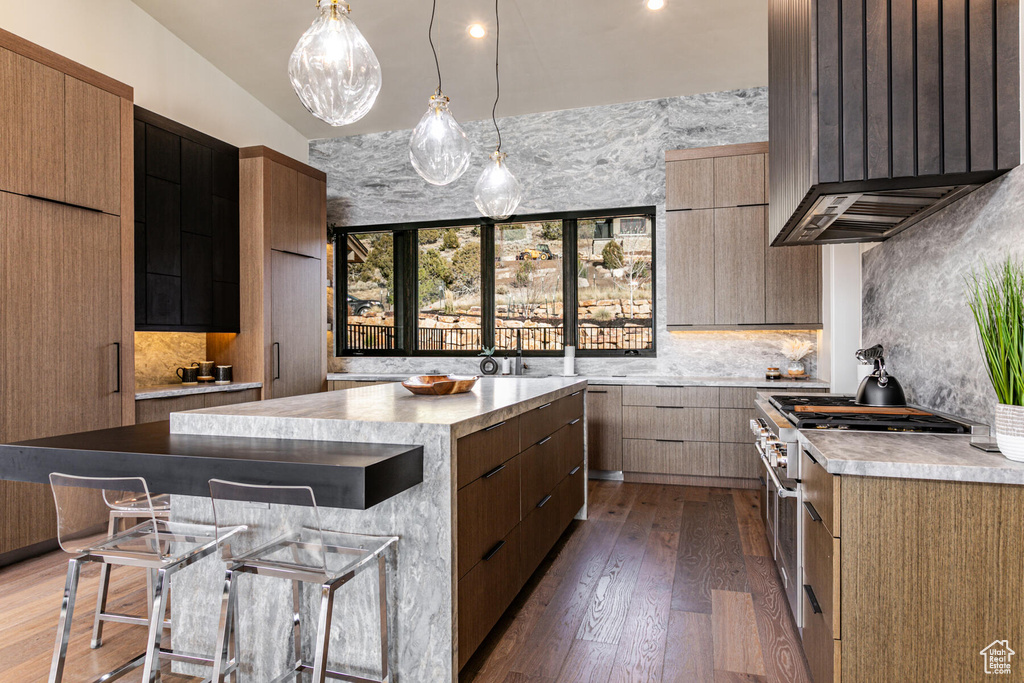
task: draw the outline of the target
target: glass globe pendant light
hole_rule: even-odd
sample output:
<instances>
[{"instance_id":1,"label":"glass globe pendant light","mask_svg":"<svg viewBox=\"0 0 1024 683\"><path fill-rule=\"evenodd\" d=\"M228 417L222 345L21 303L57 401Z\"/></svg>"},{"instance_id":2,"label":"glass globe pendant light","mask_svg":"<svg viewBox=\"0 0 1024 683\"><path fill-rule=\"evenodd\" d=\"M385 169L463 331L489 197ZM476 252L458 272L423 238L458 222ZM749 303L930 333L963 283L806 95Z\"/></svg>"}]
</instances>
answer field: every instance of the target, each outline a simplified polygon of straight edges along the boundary
<instances>
[{"instance_id":1,"label":"glass globe pendant light","mask_svg":"<svg viewBox=\"0 0 1024 683\"><path fill-rule=\"evenodd\" d=\"M302 104L315 116L334 126L351 124L365 116L373 106L382 85L381 68L376 56L367 41L349 17L350 6L338 0L317 0L317 7L320 15L300 38L290 57L288 70L291 83Z\"/></svg>"},{"instance_id":2,"label":"glass globe pendant light","mask_svg":"<svg viewBox=\"0 0 1024 683\"><path fill-rule=\"evenodd\" d=\"M436 11L436 0L434 0L428 36L437 69L438 85L428 104L428 109L412 132L409 144L409 155L413 167L422 178L433 185L443 186L452 183L463 175L469 166L471 154L470 143L465 133L448 108L449 100L441 91L441 76L437 54L432 39L432 28Z\"/></svg>"},{"instance_id":3,"label":"glass globe pendant light","mask_svg":"<svg viewBox=\"0 0 1024 683\"><path fill-rule=\"evenodd\" d=\"M500 28L498 17L498 0L495 0L496 25L495 29L496 45L495 73L496 77L496 97L492 110L492 119L497 135L497 145L475 186L474 193L475 204L482 215L498 220L505 219L514 214L522 199L522 185L509 169L506 160L506 154L501 151L501 134L496 119L496 109L500 96L500 85L498 63Z\"/></svg>"}]
</instances>

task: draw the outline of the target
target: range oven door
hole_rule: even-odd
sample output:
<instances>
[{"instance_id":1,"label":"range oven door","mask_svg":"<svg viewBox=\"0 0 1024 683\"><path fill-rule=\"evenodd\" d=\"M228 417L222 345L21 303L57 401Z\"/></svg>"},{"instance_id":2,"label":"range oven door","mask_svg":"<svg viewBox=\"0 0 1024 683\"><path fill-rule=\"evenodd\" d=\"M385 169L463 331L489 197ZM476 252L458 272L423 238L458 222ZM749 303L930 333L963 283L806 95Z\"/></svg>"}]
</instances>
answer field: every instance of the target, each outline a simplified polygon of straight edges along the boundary
<instances>
[{"instance_id":1,"label":"range oven door","mask_svg":"<svg viewBox=\"0 0 1024 683\"><path fill-rule=\"evenodd\" d=\"M762 463L762 473L765 481L766 521L766 532L770 549L784 586L793 616L798 628L802 626L802 619L799 589L802 582L800 556L800 526L802 522L799 510L802 493L796 480L785 478L785 469L780 477L779 470L772 466L759 442L757 446Z\"/></svg>"}]
</instances>

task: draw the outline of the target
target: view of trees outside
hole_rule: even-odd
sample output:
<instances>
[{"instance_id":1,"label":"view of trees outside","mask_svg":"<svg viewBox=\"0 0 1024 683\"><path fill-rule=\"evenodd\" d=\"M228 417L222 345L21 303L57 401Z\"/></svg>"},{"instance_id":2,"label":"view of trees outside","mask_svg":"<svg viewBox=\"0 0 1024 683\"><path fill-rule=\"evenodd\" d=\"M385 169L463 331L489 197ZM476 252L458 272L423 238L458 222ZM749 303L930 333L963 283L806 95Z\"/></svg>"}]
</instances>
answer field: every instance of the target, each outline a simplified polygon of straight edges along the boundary
<instances>
[{"instance_id":1,"label":"view of trees outside","mask_svg":"<svg viewBox=\"0 0 1024 683\"><path fill-rule=\"evenodd\" d=\"M652 301L653 297L652 227L650 219L638 216L579 220L577 242L579 349L651 349L653 341Z\"/></svg>"},{"instance_id":2,"label":"view of trees outside","mask_svg":"<svg viewBox=\"0 0 1024 683\"><path fill-rule=\"evenodd\" d=\"M495 227L495 346L497 350L515 350L518 344L522 350L558 350L563 348L562 221L504 224Z\"/></svg>"},{"instance_id":3,"label":"view of trees outside","mask_svg":"<svg viewBox=\"0 0 1024 683\"><path fill-rule=\"evenodd\" d=\"M481 325L480 271L481 251L479 225L438 229L423 229L418 231L419 266L418 281L419 300L418 305L418 346L420 350L478 350L482 348Z\"/></svg>"},{"instance_id":4,"label":"view of trees outside","mask_svg":"<svg viewBox=\"0 0 1024 683\"><path fill-rule=\"evenodd\" d=\"M392 232L348 234L348 256L347 301L348 309L347 348L384 350L395 348L394 283L394 248Z\"/></svg>"}]
</instances>

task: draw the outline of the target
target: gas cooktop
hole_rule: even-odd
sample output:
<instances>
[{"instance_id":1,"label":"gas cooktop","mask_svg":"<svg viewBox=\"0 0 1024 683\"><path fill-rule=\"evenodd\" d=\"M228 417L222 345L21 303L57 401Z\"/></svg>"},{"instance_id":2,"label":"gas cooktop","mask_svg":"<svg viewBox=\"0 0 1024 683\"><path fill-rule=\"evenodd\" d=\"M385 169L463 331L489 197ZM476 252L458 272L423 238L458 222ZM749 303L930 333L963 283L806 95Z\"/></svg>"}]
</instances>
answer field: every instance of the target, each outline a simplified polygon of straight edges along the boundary
<instances>
[{"instance_id":1,"label":"gas cooktop","mask_svg":"<svg viewBox=\"0 0 1024 683\"><path fill-rule=\"evenodd\" d=\"M874 407L857 405L853 396L779 395L771 395L771 404L784 413L798 429L840 429L865 431L916 432L955 434L964 434L972 432L969 425L914 407Z\"/></svg>"}]
</instances>

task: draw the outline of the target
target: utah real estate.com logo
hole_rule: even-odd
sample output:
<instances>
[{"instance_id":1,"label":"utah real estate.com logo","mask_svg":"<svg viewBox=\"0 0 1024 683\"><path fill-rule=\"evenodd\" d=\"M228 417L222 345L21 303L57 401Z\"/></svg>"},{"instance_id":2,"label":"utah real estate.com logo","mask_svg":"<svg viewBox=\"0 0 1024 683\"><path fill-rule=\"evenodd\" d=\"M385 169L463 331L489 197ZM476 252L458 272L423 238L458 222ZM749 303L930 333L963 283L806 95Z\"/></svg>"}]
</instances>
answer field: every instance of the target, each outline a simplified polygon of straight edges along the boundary
<instances>
[{"instance_id":1,"label":"utah real estate.com logo","mask_svg":"<svg viewBox=\"0 0 1024 683\"><path fill-rule=\"evenodd\" d=\"M995 640L979 653L985 658L985 674L1004 674L1009 675L1011 672L1011 665L1010 658L1016 654L1009 646L1008 640Z\"/></svg>"}]
</instances>

